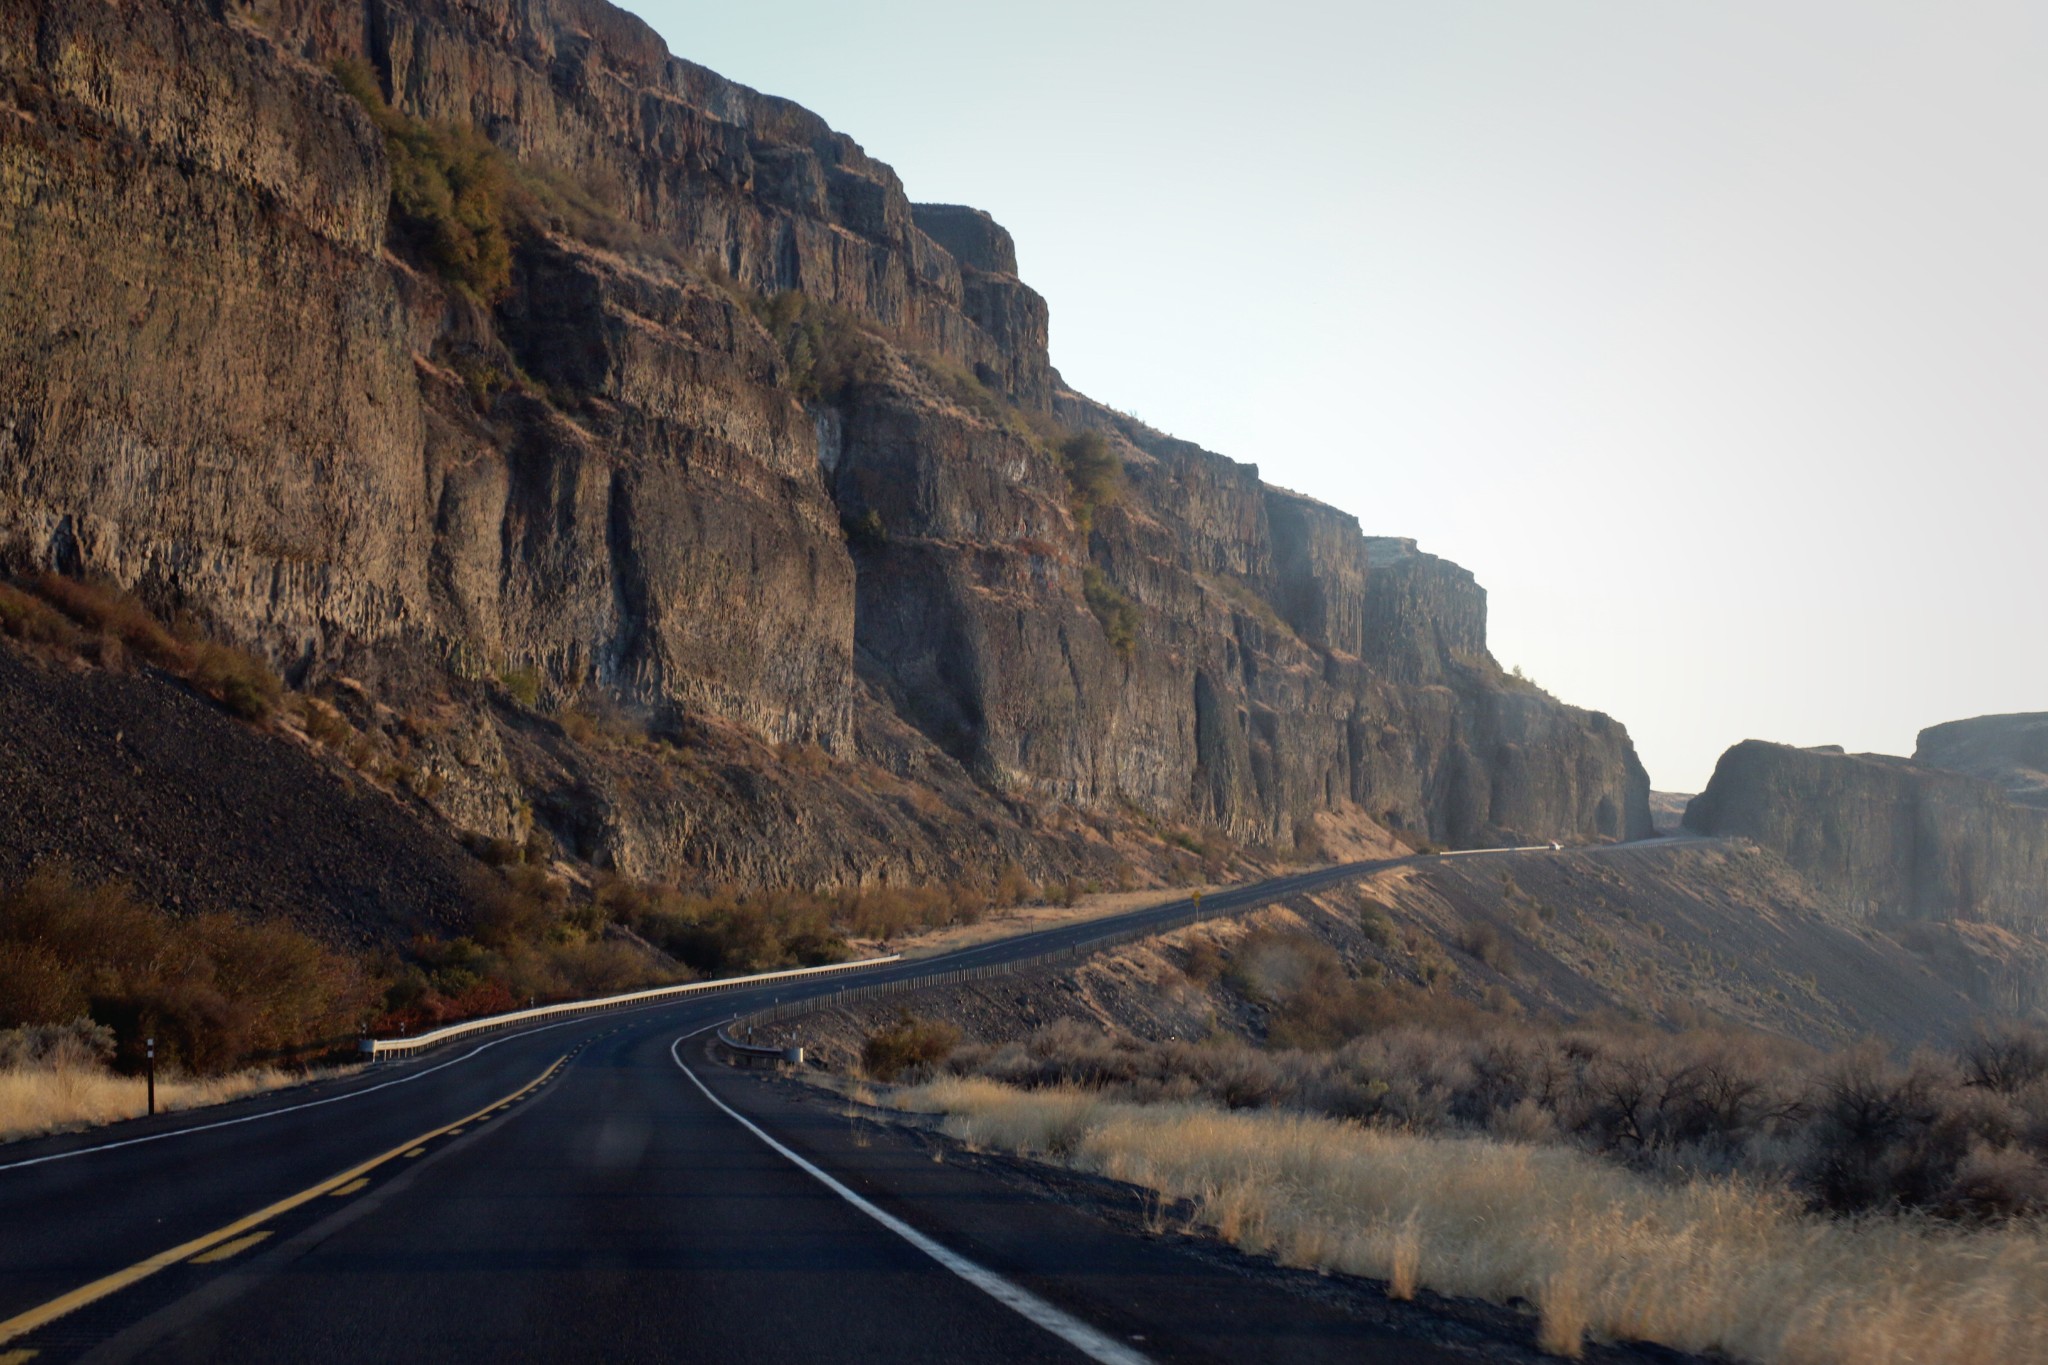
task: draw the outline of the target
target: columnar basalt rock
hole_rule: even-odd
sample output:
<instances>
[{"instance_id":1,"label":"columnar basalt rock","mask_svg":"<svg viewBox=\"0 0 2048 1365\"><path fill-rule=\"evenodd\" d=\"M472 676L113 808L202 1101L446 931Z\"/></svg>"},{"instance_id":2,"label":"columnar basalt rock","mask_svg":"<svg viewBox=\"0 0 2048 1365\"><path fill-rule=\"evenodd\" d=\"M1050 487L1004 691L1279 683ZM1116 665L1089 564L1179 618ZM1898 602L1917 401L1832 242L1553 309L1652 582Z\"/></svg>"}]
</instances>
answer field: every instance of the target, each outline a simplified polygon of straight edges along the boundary
<instances>
[{"instance_id":1,"label":"columnar basalt rock","mask_svg":"<svg viewBox=\"0 0 2048 1365\"><path fill-rule=\"evenodd\" d=\"M1915 761L1983 778L2002 786L2020 803L2048 807L2048 713L2023 713L1980 717L1929 727L1918 734Z\"/></svg>"},{"instance_id":2,"label":"columnar basalt rock","mask_svg":"<svg viewBox=\"0 0 2048 1365\"><path fill-rule=\"evenodd\" d=\"M1291 847L1320 812L1347 810L1441 843L1647 835L1647 783L1621 726L1504 678L1485 650L1485 595L1467 572L1404 541L1365 537L1351 515L1263 483L1256 468L1169 437L1061 387L1047 359L1045 302L1019 279L1010 235L978 209L910 203L893 171L807 111L670 56L645 24L599 1L134 0L120 7L23 0L0 13L0 222L13 246L0 277L0 553L7 566L101 573L265 652L296 679L532 676L543 715L598 693L647 715L704 722L985 792L964 821L1028 820L1033 801L1215 828L1243 841ZM714 789L743 804L776 784L694 782L654 795L480 722L466 726L444 813L466 822L533 805L571 834L580 856L659 874L691 859L691 839L741 840L745 822L688 815ZM488 301L441 275L390 231L392 164L378 127L329 70L356 61L403 116L480 135L502 154L510 202L572 202L514 225L510 287ZM802 291L861 359L826 386L766 318L781 292ZM1122 488L1100 507L1076 504L1058 450L1065 430L1097 431L1123 463ZM898 875L963 867L973 842L950 834L895 865ZM767 877L776 850L723 845L701 863ZM801 875L824 876L829 831L809 830ZM899 841L894 824L861 835L871 851ZM1009 827L989 857L1018 855Z\"/></svg>"},{"instance_id":3,"label":"columnar basalt rock","mask_svg":"<svg viewBox=\"0 0 2048 1365\"><path fill-rule=\"evenodd\" d=\"M1688 807L1683 824L1695 833L1746 838L1779 855L1821 889L1872 918L1893 920L1976 921L2038 927L2048 915L2048 811L2017 803L1995 783L1900 758L1843 752L1838 748L1800 749L1753 740L1734 746L1723 756L1709 785Z\"/></svg>"}]
</instances>

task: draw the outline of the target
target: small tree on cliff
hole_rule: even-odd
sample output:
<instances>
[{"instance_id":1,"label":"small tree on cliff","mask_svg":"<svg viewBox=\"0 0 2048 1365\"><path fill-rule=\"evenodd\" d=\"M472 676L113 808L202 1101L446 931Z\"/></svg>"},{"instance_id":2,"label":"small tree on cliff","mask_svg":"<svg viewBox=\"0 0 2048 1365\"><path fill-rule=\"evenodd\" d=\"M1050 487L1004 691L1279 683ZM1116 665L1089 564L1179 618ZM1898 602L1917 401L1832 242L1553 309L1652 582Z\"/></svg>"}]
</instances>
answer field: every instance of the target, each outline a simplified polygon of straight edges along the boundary
<instances>
[{"instance_id":1,"label":"small tree on cliff","mask_svg":"<svg viewBox=\"0 0 2048 1365\"><path fill-rule=\"evenodd\" d=\"M446 279L490 303L507 291L511 276L511 242L507 227L507 202L513 180L506 156L474 131L423 123L388 106L370 69L358 60L342 59L332 68L345 90L363 106L383 135L392 178L392 235L413 253L425 259Z\"/></svg>"},{"instance_id":2,"label":"small tree on cliff","mask_svg":"<svg viewBox=\"0 0 2048 1365\"><path fill-rule=\"evenodd\" d=\"M1073 433L1058 446L1059 460L1070 486L1070 505L1077 525L1084 533L1091 528L1094 509L1113 503L1120 495L1123 485L1123 467L1120 459L1100 433L1092 430Z\"/></svg>"}]
</instances>

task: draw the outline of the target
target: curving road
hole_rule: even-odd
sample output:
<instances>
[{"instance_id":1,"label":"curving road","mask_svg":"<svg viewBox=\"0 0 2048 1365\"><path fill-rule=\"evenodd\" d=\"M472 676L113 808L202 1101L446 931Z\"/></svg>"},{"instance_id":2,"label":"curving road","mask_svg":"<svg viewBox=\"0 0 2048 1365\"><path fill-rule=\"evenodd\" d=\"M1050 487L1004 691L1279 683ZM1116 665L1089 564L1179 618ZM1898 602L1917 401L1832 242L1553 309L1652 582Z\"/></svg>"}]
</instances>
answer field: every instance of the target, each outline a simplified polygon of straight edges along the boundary
<instances>
[{"instance_id":1,"label":"curving road","mask_svg":"<svg viewBox=\"0 0 2048 1365\"><path fill-rule=\"evenodd\" d=\"M1470 1360L1362 1323L1080 1213L789 1096L788 1087L709 1066L702 1047L716 1024L770 1002L831 993L841 978L595 1015L446 1047L415 1061L235 1105L0 1147L0 1365L63 1360L963 1360ZM858 974L857 981L906 979L1021 959L1184 914L1178 902ZM1205 912L1239 911L1397 864L1389 859L1297 874L1204 897Z\"/></svg>"}]
</instances>

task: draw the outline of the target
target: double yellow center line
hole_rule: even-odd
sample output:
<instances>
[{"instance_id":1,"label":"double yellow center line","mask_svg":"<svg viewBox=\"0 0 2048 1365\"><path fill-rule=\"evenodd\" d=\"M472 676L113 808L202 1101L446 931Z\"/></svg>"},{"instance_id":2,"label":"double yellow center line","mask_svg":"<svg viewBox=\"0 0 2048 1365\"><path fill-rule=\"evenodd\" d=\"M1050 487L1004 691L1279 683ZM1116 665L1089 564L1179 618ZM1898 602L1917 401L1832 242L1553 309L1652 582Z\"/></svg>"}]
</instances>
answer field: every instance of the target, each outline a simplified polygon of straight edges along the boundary
<instances>
[{"instance_id":1,"label":"double yellow center line","mask_svg":"<svg viewBox=\"0 0 2048 1365\"><path fill-rule=\"evenodd\" d=\"M205 1254L268 1221L323 1195L338 1192L355 1182L350 1192L363 1187L367 1173L396 1158L414 1154L427 1143L455 1132L526 1096L549 1079L567 1060L566 1053L528 1084L466 1117L415 1137L374 1158L211 1232L71 1291L48 1302L0 1322L0 1344L14 1340L66 1314L127 1287L167 1267L190 1259L207 1260ZM237 1251L261 1238L254 1238L233 1249ZM235 1253L223 1248L218 1260Z\"/></svg>"}]
</instances>

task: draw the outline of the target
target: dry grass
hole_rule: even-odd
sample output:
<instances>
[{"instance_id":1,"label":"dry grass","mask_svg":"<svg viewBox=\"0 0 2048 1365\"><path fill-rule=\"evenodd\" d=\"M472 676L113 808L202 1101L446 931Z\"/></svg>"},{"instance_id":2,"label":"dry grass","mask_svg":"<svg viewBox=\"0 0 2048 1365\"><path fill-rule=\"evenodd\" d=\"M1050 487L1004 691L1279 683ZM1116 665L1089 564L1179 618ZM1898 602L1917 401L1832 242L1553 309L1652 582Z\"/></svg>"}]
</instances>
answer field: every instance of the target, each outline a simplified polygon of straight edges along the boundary
<instances>
[{"instance_id":1,"label":"dry grass","mask_svg":"<svg viewBox=\"0 0 2048 1365\"><path fill-rule=\"evenodd\" d=\"M0 1068L0 1141L97 1126L143 1115L147 1104L143 1078L117 1075L96 1067ZM258 1069L199 1079L159 1076L156 1100L160 1111L180 1111L208 1106L322 1077L345 1074L351 1067L313 1073Z\"/></svg>"},{"instance_id":2,"label":"dry grass","mask_svg":"<svg viewBox=\"0 0 2048 1365\"><path fill-rule=\"evenodd\" d=\"M1971 1228L1911 1214L1837 1219L1806 1213L1789 1193L1737 1180L1656 1181L1574 1150L1473 1137L1428 1137L1319 1117L1275 1113L1237 1114L1195 1104L1129 1104L1074 1090L1019 1091L984 1080L948 1078L899 1094L901 1108L947 1114L946 1131L972 1145L1034 1154L1193 1202L1201 1219L1234 1244L1294 1264L1387 1279L1398 1295L1418 1288L1537 1305L1544 1349L1576 1356L1586 1336L1649 1340L1690 1351L1715 1350L1772 1365L1993 1364L2048 1360L2048 1235L2037 1221Z\"/></svg>"}]
</instances>

